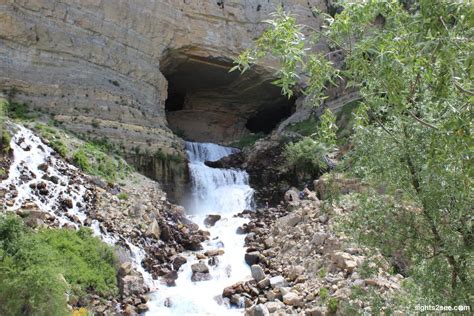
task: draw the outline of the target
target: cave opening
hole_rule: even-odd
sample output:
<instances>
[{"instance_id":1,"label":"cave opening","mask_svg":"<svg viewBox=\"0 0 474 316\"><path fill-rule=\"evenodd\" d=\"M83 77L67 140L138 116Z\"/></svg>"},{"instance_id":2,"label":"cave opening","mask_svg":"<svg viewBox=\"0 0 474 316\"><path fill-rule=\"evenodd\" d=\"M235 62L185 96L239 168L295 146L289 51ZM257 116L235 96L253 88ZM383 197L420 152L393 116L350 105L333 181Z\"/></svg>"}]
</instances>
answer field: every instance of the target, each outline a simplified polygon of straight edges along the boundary
<instances>
[{"instance_id":1,"label":"cave opening","mask_svg":"<svg viewBox=\"0 0 474 316\"><path fill-rule=\"evenodd\" d=\"M202 142L212 142L222 144L229 144L251 133L262 133L267 134L277 126L279 122L290 116L294 111L295 98L289 99L281 94L281 89L271 83L274 79L271 73L260 67L255 67L243 74L228 71L232 66L232 60L224 58L210 57L202 57L179 51L174 51L168 53L161 63L161 70L168 82L168 97L165 103L165 108L168 125L176 134L186 140Z\"/></svg>"}]
</instances>

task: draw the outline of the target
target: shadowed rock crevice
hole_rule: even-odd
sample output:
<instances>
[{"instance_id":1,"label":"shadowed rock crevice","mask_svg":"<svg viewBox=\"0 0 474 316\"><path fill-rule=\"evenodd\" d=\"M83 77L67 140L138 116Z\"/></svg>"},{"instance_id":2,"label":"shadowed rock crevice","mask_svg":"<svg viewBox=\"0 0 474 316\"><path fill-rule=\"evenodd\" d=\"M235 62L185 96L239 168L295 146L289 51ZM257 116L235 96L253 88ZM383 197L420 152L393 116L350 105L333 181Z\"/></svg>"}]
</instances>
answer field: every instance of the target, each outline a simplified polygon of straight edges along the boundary
<instances>
[{"instance_id":1,"label":"shadowed rock crevice","mask_svg":"<svg viewBox=\"0 0 474 316\"><path fill-rule=\"evenodd\" d=\"M161 70L168 81L168 98L166 102L166 111L169 127L177 134L187 140L205 142L228 143L237 140L250 133L269 132L283 119L291 115L294 105L294 100L281 95L280 89L271 83L273 79L271 73L262 68L256 67L242 75L238 72L228 72L232 65L232 60L220 57L204 57L192 55L179 51L170 51L161 62Z\"/></svg>"}]
</instances>

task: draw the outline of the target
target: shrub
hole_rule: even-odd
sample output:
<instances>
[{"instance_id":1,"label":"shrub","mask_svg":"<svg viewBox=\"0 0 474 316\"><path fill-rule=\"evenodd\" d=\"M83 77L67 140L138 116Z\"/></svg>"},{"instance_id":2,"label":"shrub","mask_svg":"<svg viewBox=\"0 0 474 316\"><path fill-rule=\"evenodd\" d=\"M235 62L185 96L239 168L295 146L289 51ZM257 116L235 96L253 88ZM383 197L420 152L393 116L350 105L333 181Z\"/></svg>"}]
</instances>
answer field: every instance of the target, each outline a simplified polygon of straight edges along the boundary
<instances>
[{"instance_id":1,"label":"shrub","mask_svg":"<svg viewBox=\"0 0 474 316\"><path fill-rule=\"evenodd\" d=\"M291 142L285 147L284 153L286 161L288 165L294 167L296 170L313 174L319 173L322 168L328 167L324 160L324 156L327 152L326 146L319 142L315 141L309 137L305 137L300 141L295 143Z\"/></svg>"},{"instance_id":2,"label":"shrub","mask_svg":"<svg viewBox=\"0 0 474 316\"><path fill-rule=\"evenodd\" d=\"M99 176L110 182L114 182L119 178L123 178L131 171L131 167L120 157L104 152L101 147L98 146L91 143L87 143L80 147L73 155L73 161L81 170L91 175Z\"/></svg>"},{"instance_id":3,"label":"shrub","mask_svg":"<svg viewBox=\"0 0 474 316\"><path fill-rule=\"evenodd\" d=\"M65 292L71 290L73 295L82 296L89 292L105 296L117 295L115 259L112 248L93 236L91 231L87 229L74 230L56 229L45 229L36 233L26 228L20 220L12 216L0 216L0 303L0 315L67 315Z\"/></svg>"}]
</instances>

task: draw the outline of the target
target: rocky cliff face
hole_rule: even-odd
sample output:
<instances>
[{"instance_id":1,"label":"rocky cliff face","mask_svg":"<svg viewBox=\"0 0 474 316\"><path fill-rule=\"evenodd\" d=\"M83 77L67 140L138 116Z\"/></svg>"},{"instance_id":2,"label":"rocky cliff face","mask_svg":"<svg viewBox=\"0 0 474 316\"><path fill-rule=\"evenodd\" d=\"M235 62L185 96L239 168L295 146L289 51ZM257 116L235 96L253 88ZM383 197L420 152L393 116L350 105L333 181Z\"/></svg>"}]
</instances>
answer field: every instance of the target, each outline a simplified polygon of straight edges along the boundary
<instances>
[{"instance_id":1,"label":"rocky cliff face","mask_svg":"<svg viewBox=\"0 0 474 316\"><path fill-rule=\"evenodd\" d=\"M69 0L54 1L42 0L3 0L1 5L0 22L0 87L5 90L13 88L19 91L16 97L52 114L74 131L107 137L124 145L128 150L136 146L153 151L160 147L170 152L179 152L182 147L167 127L164 104L167 97L167 82L160 68L163 61L169 73L173 73L172 64L178 60L182 63L191 60L199 65L208 65L209 69L221 67L217 59L229 61L250 44L251 40L260 34L264 27L260 23L281 1L246 1L242 0L210 1L161 1L144 0L140 1L92 0L81 1ZM282 3L301 16L302 20L313 20L310 9L313 1L291 0ZM258 76L246 86L259 86ZM225 112L226 104L219 104L221 112ZM192 74L199 79L199 68Z\"/></svg>"},{"instance_id":2,"label":"rocky cliff face","mask_svg":"<svg viewBox=\"0 0 474 316\"><path fill-rule=\"evenodd\" d=\"M70 130L93 137L104 137L113 142L121 144L132 157L139 152L151 158L156 151L183 156L183 143L168 127L165 109L168 92L179 95L170 102L170 121L174 129L193 139L224 142L248 133L246 121L265 107L280 102L278 91L269 86L269 67L259 69L242 79L227 76L228 63L260 34L265 26L260 22L281 3L297 15L304 24L318 24L310 11L314 8L326 10L321 0L226 0L222 1L164 0L4 0L0 2L0 89L16 93L14 98L52 115ZM174 80L173 87L168 88L168 81L165 75ZM198 79L185 81L190 76ZM287 110L288 104L281 104Z\"/></svg>"}]
</instances>

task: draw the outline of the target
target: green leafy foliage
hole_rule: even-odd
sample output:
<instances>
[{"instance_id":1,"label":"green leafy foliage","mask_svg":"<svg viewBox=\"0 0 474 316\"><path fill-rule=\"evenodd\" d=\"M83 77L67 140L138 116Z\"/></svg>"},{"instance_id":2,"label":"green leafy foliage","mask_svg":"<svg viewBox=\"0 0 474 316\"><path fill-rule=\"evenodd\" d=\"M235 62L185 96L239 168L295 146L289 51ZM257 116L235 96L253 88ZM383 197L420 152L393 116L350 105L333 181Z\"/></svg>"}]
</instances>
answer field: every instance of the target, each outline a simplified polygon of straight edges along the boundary
<instances>
[{"instance_id":1,"label":"green leafy foliage","mask_svg":"<svg viewBox=\"0 0 474 316\"><path fill-rule=\"evenodd\" d=\"M468 304L472 302L473 284L473 257L474 241L472 231L472 181L473 177L472 148L474 78L473 37L474 6L468 1L443 1L417 0L411 1L376 0L372 1L343 1L343 11L332 16L321 14L326 21L321 29L313 29L313 34L305 41L301 34L302 29L289 14L280 10L275 14L269 28L250 50L245 51L237 61L236 69L245 70L253 63L270 54L280 59L281 68L278 73L281 78L277 83L285 94L291 95L291 90L301 74L309 76L307 93L317 105L323 102L325 88L340 76L345 78L349 86L358 90L362 100L354 115L354 134L351 138L353 149L346 161L352 173L374 187L383 189L383 195L374 191L359 195L359 208L351 213L347 223L347 232L364 244L382 249L387 256L401 252L410 264L406 272L411 285L405 288L409 291L410 304ZM340 52L345 56L344 67L337 69L333 67L327 56L302 51L313 44L310 39L322 39L330 44L332 50ZM291 148L298 156L313 152L310 141L305 139L306 146Z\"/></svg>"},{"instance_id":2,"label":"green leafy foliage","mask_svg":"<svg viewBox=\"0 0 474 316\"><path fill-rule=\"evenodd\" d=\"M25 227L19 219L11 216L0 216L0 302L0 315L66 315L66 295L67 291L79 296L89 293L111 296L116 295L117 291L116 282L115 257L112 249L93 236L90 230L82 229L77 231L60 229L45 229L36 233Z\"/></svg>"},{"instance_id":3,"label":"green leafy foliage","mask_svg":"<svg viewBox=\"0 0 474 316\"><path fill-rule=\"evenodd\" d=\"M324 160L324 156L327 152L327 147L323 143L316 141L309 137L306 137L301 140L295 143L291 142L287 145L286 145L284 153L287 164L292 167L296 168L296 170L307 173L316 175L320 172L321 168L325 168L327 166Z\"/></svg>"}]
</instances>

